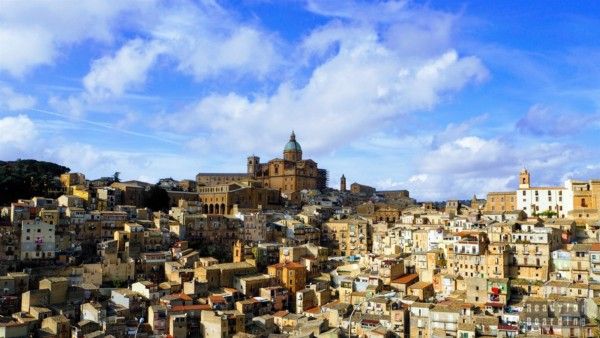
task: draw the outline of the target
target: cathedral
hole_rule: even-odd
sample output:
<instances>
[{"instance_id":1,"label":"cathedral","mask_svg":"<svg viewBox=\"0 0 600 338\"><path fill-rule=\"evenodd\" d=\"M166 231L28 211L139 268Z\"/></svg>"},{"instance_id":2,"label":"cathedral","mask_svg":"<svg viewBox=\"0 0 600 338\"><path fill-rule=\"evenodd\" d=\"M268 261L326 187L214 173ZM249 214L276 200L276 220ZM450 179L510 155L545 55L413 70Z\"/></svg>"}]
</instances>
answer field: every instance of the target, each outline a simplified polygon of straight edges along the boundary
<instances>
[{"instance_id":1,"label":"cathedral","mask_svg":"<svg viewBox=\"0 0 600 338\"><path fill-rule=\"evenodd\" d=\"M282 197L294 202L300 201L300 192L305 189L309 190L313 189L317 189L321 190L326 188L327 180L327 172L323 169L319 169L317 163L311 159L303 159L303 155L301 145L296 139L295 133L292 132L288 141L283 150L283 158L276 158L271 160L266 163L261 163L259 156L250 156L247 160L247 173L201 173L196 176L198 186L210 186L235 182L245 180L252 180L261 182L264 188L276 189L280 191Z\"/></svg>"}]
</instances>

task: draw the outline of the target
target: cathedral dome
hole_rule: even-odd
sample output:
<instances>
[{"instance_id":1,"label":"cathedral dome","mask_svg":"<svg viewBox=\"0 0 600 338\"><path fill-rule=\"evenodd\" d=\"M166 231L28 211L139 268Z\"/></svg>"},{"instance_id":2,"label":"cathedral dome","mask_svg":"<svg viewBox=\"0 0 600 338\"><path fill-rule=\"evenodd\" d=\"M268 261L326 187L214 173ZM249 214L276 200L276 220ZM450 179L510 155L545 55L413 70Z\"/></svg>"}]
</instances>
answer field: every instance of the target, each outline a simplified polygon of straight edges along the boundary
<instances>
[{"instance_id":1,"label":"cathedral dome","mask_svg":"<svg viewBox=\"0 0 600 338\"><path fill-rule=\"evenodd\" d=\"M293 151L301 152L302 150L300 144L296 141L294 132L292 132L289 142L285 145L284 150L284 152Z\"/></svg>"}]
</instances>

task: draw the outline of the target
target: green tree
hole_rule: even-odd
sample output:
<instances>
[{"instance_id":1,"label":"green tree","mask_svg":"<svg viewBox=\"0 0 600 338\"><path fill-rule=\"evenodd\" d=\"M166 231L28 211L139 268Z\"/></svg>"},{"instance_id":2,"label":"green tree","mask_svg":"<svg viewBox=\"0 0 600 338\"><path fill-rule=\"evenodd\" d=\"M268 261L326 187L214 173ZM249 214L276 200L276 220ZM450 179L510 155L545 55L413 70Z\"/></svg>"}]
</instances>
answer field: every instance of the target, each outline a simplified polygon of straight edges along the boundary
<instances>
[{"instance_id":1,"label":"green tree","mask_svg":"<svg viewBox=\"0 0 600 338\"><path fill-rule=\"evenodd\" d=\"M118 171L114 173L113 176L113 182L120 182L120 171L119 173Z\"/></svg>"},{"instance_id":2,"label":"green tree","mask_svg":"<svg viewBox=\"0 0 600 338\"><path fill-rule=\"evenodd\" d=\"M144 200L144 206L154 211L167 211L169 208L170 200L168 194L166 190L162 188L157 184L151 187L146 193Z\"/></svg>"},{"instance_id":3,"label":"green tree","mask_svg":"<svg viewBox=\"0 0 600 338\"><path fill-rule=\"evenodd\" d=\"M15 201L20 198L31 198L35 196L57 197L63 191L57 176L69 171L69 168L48 162L32 160L19 160L15 161L0 161L0 205L7 205Z\"/></svg>"}]
</instances>

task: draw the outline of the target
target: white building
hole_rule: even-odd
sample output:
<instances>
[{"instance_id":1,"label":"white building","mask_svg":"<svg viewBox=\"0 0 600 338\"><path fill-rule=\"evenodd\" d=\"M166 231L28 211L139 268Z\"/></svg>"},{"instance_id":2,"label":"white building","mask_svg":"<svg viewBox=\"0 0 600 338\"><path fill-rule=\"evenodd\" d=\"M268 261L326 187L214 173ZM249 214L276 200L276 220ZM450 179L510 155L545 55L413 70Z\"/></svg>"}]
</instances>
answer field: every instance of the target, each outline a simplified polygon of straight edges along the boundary
<instances>
[{"instance_id":1,"label":"white building","mask_svg":"<svg viewBox=\"0 0 600 338\"><path fill-rule=\"evenodd\" d=\"M545 213L551 213L556 215L560 218L566 217L572 208L572 192L565 187L531 187L530 174L525 168L520 172L519 179L519 188L517 191L517 210L522 210L526 213L528 217Z\"/></svg>"},{"instance_id":2,"label":"white building","mask_svg":"<svg viewBox=\"0 0 600 338\"><path fill-rule=\"evenodd\" d=\"M428 250L432 250L437 249L444 240L444 232L442 228L438 229L432 229L428 230Z\"/></svg>"},{"instance_id":3,"label":"white building","mask_svg":"<svg viewBox=\"0 0 600 338\"><path fill-rule=\"evenodd\" d=\"M43 222L39 220L26 220L22 222L21 233L21 260L43 259L54 258L56 250L55 235L55 226Z\"/></svg>"}]
</instances>

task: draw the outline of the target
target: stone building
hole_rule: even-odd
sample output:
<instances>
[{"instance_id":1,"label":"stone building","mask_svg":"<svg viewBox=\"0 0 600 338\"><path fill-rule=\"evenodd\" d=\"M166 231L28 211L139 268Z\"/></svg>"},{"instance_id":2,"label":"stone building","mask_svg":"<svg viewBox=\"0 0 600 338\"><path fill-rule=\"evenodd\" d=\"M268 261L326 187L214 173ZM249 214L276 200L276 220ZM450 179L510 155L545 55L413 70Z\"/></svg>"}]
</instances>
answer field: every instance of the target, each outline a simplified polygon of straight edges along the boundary
<instances>
[{"instance_id":1,"label":"stone building","mask_svg":"<svg viewBox=\"0 0 600 338\"><path fill-rule=\"evenodd\" d=\"M512 211L516 209L516 191L510 192L491 192L487 194L487 198L484 209L485 212L493 212Z\"/></svg>"},{"instance_id":2,"label":"stone building","mask_svg":"<svg viewBox=\"0 0 600 338\"><path fill-rule=\"evenodd\" d=\"M199 198L202 203L202 213L207 214L211 214L230 215L234 210L234 204L238 209L251 209L256 210L260 207L264 208L281 205L281 197L277 189L263 187L260 182L250 181L249 180L231 183L202 187L198 187Z\"/></svg>"},{"instance_id":3,"label":"stone building","mask_svg":"<svg viewBox=\"0 0 600 338\"><path fill-rule=\"evenodd\" d=\"M21 233L21 248L20 252L21 256L21 260L46 259L52 259L55 257L56 247L55 226L36 220L27 220L22 222Z\"/></svg>"},{"instance_id":4,"label":"stone building","mask_svg":"<svg viewBox=\"0 0 600 338\"><path fill-rule=\"evenodd\" d=\"M332 254L336 256L348 256L361 254L365 255L371 252L372 248L372 228L367 220L360 218L350 218L338 220L330 220L322 225L324 243L328 245L332 250Z\"/></svg>"},{"instance_id":5,"label":"stone building","mask_svg":"<svg viewBox=\"0 0 600 338\"><path fill-rule=\"evenodd\" d=\"M300 201L300 191L304 190L321 189L326 185L326 180L327 172L318 168L317 163L310 159L303 159L301 146L296 140L295 132L292 132L290 138L283 151L283 158L276 158L271 160L266 163L261 163L258 156L250 156L247 160L247 173L226 173L222 174L214 173L200 173L195 177L199 188L202 186L213 186L248 180L255 180L261 182L265 188L275 189L281 192L281 195L291 201L296 202Z\"/></svg>"},{"instance_id":6,"label":"stone building","mask_svg":"<svg viewBox=\"0 0 600 338\"><path fill-rule=\"evenodd\" d=\"M376 189L372 187L364 185L357 183L352 183L350 187L350 190L352 194L356 194L360 195L369 196L373 195L376 191Z\"/></svg>"},{"instance_id":7,"label":"stone building","mask_svg":"<svg viewBox=\"0 0 600 338\"><path fill-rule=\"evenodd\" d=\"M366 202L356 207L356 210L359 215L370 218L374 221L386 222L391 223L399 222L401 218L402 214L402 209L395 205L383 203Z\"/></svg>"},{"instance_id":8,"label":"stone building","mask_svg":"<svg viewBox=\"0 0 600 338\"><path fill-rule=\"evenodd\" d=\"M111 184L111 187L119 191L120 196L119 197L120 202L125 205L133 205L139 207L143 205L145 195L145 191L150 188L151 185L147 183L138 181L129 181L125 182L115 182Z\"/></svg>"},{"instance_id":9,"label":"stone building","mask_svg":"<svg viewBox=\"0 0 600 338\"><path fill-rule=\"evenodd\" d=\"M600 180L579 181L569 180L566 183L567 188L572 192L572 201L573 205L571 211L569 211L569 216L579 223L585 223L600 219Z\"/></svg>"}]
</instances>

